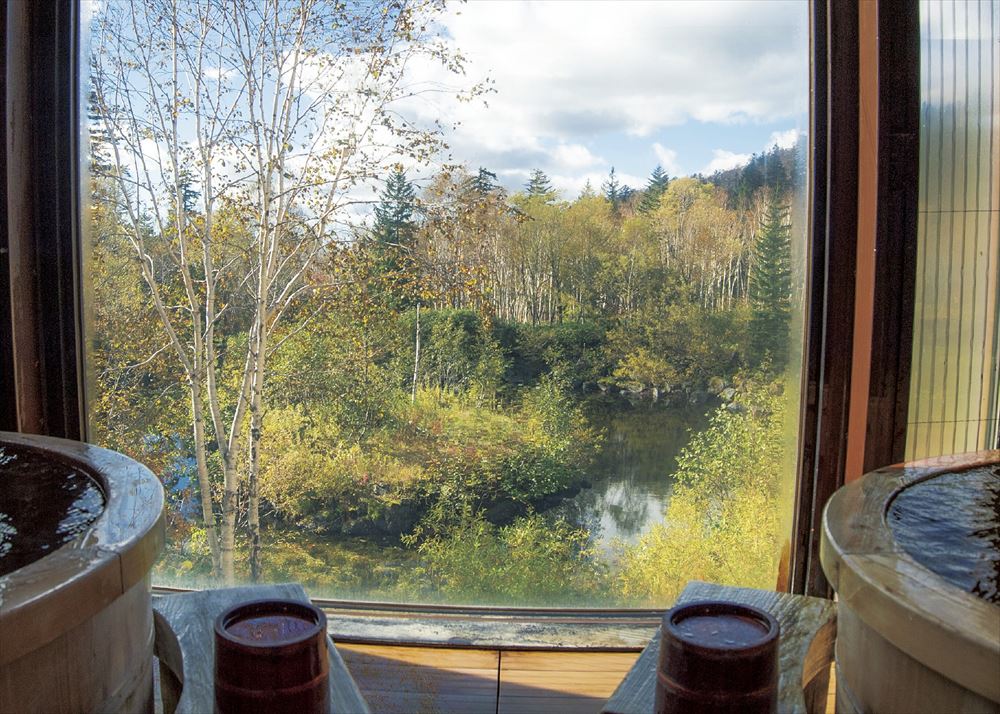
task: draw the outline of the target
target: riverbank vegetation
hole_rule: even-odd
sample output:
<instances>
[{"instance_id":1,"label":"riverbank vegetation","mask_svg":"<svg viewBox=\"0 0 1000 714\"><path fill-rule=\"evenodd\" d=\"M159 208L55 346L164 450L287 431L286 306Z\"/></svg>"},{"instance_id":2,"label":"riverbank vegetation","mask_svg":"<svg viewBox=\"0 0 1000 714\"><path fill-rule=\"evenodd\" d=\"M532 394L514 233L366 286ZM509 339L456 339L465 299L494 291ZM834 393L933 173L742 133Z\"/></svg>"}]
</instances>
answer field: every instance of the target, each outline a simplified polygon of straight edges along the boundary
<instances>
[{"instance_id":1,"label":"riverbank vegetation","mask_svg":"<svg viewBox=\"0 0 1000 714\"><path fill-rule=\"evenodd\" d=\"M607 196L583 196L573 203L545 203L556 231L576 230L575 203L601 205L608 234L598 272L612 275L634 255L609 253L629 226L643 226L647 270L616 273L641 296L632 308L602 300L522 321L501 319L491 293L470 278L446 298L419 257L427 236L416 191L407 225L414 244L380 243L378 227L326 257L320 280L330 281L306 327L288 333L273 360L265 395L259 463L263 522L262 577L296 578L323 592L387 598L514 603L667 602L692 578L760 585L773 584L778 550L777 493L780 481L780 371L787 352L782 339L751 340L761 322L787 337L788 301L769 286L790 280L787 231L780 208L767 207L745 257L746 273L734 283L748 286L731 299L708 299L681 276L687 257L674 255L669 266L652 261L659 221L674 219L692 183L735 221L741 211L722 207L733 198L707 180L681 179L675 193L669 181L657 211L639 212L645 192L617 208ZM622 544L611 562L598 551L584 527L545 516L547 509L586 485L587 468L602 447L603 433L589 426L580 404L589 392L670 404L721 403L707 431L695 435L678 460L673 495L663 520L633 545ZM213 567L206 533L196 514L197 486L184 426L188 417L169 361L157 358L137 367L158 331L124 330L120 312L108 310L103 334L117 345L118 369L108 363L97 422L104 441L160 468L174 504L171 552L160 567L165 575L197 581L207 579ZM141 312L142 283L125 281L122 270L107 278L115 293L100 295L99 305L127 299ZM513 237L504 254L524 248L519 228L532 217L511 210L504 218ZM221 345L222 364L245 336L235 331ZM94 246L101 261L117 256L112 239ZM136 418L136 410L155 391L158 407ZM147 446L153 435L171 435L171 449ZM563 239L553 238L568 266L576 260ZM505 205L531 207L533 198L517 193ZM246 539L239 538L237 568L248 559ZM487 265L470 266L468 274L490 275ZM757 274L767 275L768 290L754 288ZM560 279L572 283L580 277L564 267ZM147 445L138 451L127 440ZM768 196L766 185L753 195Z\"/></svg>"},{"instance_id":2,"label":"riverbank vegetation","mask_svg":"<svg viewBox=\"0 0 1000 714\"><path fill-rule=\"evenodd\" d=\"M126 31L120 45L137 53L134 65L102 58L91 106L95 119L90 203L94 389L90 419L96 441L150 464L168 491L170 541L158 575L184 583L278 579L302 580L317 595L517 604L665 603L691 578L772 586L778 553L777 494L781 480L781 385L789 357L792 274L790 227L791 188L803 168L799 148L770 150L742 167L710 176L670 177L657 166L644 187L624 187L614 175L572 197L560 196L540 170L520 190L509 190L485 167L427 168L440 136L387 124L424 172L417 183L397 164L375 162L357 145L293 155L291 147L320 131L294 110L304 99L276 68L246 66L243 80L286 93L289 111L277 126L247 115L242 128L207 137L194 153L167 120L161 125L122 102L122 89L144 62L155 70L137 38ZM707 431L692 434L674 472L665 464L661 478L676 482L663 522L609 560L585 526L548 513L583 487L607 436L589 422L581 404L592 395L715 409ZM455 67L431 38L413 35L418 18L389 16L389 25L372 26L368 16L353 19L378 61L363 90L382 103L361 129L391 117L404 46ZM175 78L149 91L189 124L213 112ZM371 220L344 221L351 189L373 175L384 179ZM213 149L219 141L243 148L239 168L252 178L236 180ZM153 169L135 158L142 142L159 143L170 160ZM288 132L282 141L252 146L253 128ZM329 117L361 122L331 91ZM105 33L127 18L114 9L103 20ZM171 42L155 45L169 67ZM255 168L246 157L260 158L276 169Z\"/></svg>"}]
</instances>

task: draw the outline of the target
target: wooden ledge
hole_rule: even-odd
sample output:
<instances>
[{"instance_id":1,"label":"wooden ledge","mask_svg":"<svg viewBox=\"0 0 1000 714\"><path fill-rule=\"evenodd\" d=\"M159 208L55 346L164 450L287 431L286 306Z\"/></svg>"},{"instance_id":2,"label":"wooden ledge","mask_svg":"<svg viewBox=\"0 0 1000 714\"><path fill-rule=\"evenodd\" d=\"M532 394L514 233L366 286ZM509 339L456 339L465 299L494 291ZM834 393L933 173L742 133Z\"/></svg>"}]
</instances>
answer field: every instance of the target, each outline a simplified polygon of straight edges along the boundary
<instances>
[{"instance_id":1,"label":"wooden ledge","mask_svg":"<svg viewBox=\"0 0 1000 714\"><path fill-rule=\"evenodd\" d=\"M520 608L473 606L449 606L312 599L328 615L328 631L335 642L468 649L619 652L638 652L643 649L658 626L666 609L614 609ZM180 594L186 590L158 586L154 588L154 595Z\"/></svg>"}]
</instances>

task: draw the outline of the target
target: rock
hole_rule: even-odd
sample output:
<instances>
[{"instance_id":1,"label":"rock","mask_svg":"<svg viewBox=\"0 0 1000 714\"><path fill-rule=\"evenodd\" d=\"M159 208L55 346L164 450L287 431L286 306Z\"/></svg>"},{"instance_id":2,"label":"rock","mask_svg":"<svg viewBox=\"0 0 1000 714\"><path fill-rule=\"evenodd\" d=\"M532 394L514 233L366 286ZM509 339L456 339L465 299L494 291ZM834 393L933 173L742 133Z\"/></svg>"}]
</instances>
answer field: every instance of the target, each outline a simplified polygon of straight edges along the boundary
<instances>
[{"instance_id":1,"label":"rock","mask_svg":"<svg viewBox=\"0 0 1000 714\"><path fill-rule=\"evenodd\" d=\"M495 503L485 510L484 515L489 522L499 525L506 525L525 512L524 506L510 499L505 499Z\"/></svg>"},{"instance_id":2,"label":"rock","mask_svg":"<svg viewBox=\"0 0 1000 714\"><path fill-rule=\"evenodd\" d=\"M710 395L708 392L701 390L692 390L688 396L688 403L693 406L707 402Z\"/></svg>"},{"instance_id":3,"label":"rock","mask_svg":"<svg viewBox=\"0 0 1000 714\"><path fill-rule=\"evenodd\" d=\"M737 393L735 389L730 387L724 389L719 392L719 397L727 402L731 402L735 397Z\"/></svg>"}]
</instances>

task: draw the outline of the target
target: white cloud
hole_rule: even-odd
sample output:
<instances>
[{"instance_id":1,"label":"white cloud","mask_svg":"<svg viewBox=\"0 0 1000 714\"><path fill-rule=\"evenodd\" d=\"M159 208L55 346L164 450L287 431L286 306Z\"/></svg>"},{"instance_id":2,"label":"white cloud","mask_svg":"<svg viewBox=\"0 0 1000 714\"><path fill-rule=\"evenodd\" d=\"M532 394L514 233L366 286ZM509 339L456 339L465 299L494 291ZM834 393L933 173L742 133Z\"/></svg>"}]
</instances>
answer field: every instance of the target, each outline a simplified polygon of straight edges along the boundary
<instances>
[{"instance_id":1,"label":"white cloud","mask_svg":"<svg viewBox=\"0 0 1000 714\"><path fill-rule=\"evenodd\" d=\"M772 133L765 148L768 150L776 146L783 149L791 148L795 146L803 132L798 129L793 128L785 131L777 131Z\"/></svg>"},{"instance_id":2,"label":"white cloud","mask_svg":"<svg viewBox=\"0 0 1000 714\"><path fill-rule=\"evenodd\" d=\"M558 144L550 153L552 160L559 168L574 169L584 169L596 165L601 165L605 163L603 159L592 154L588 148L580 144Z\"/></svg>"},{"instance_id":3,"label":"white cloud","mask_svg":"<svg viewBox=\"0 0 1000 714\"><path fill-rule=\"evenodd\" d=\"M203 69L202 74L206 77L215 81L226 80L230 78L234 74L234 70L230 69L226 69L219 67L208 67Z\"/></svg>"},{"instance_id":4,"label":"white cloud","mask_svg":"<svg viewBox=\"0 0 1000 714\"><path fill-rule=\"evenodd\" d=\"M701 173L708 175L718 171L723 171L747 164L752 159L752 154L738 153L723 149L713 149L713 159L702 169ZM786 149L794 147L804 132L796 128L772 132L766 144L763 149L766 153L775 147Z\"/></svg>"},{"instance_id":5,"label":"white cloud","mask_svg":"<svg viewBox=\"0 0 1000 714\"><path fill-rule=\"evenodd\" d=\"M709 175L717 171L723 171L741 166L747 164L751 158L751 154L743 154L721 149L715 149L713 152L713 158L701 171L702 174Z\"/></svg>"},{"instance_id":6,"label":"white cloud","mask_svg":"<svg viewBox=\"0 0 1000 714\"><path fill-rule=\"evenodd\" d=\"M664 146L658 142L653 144L654 152L661 167L671 176L678 176L684 174L677 159L677 152Z\"/></svg>"},{"instance_id":7,"label":"white cloud","mask_svg":"<svg viewBox=\"0 0 1000 714\"><path fill-rule=\"evenodd\" d=\"M620 156L610 156L601 138L649 135L692 120L730 123L772 122L801 115L808 103L808 50L807 13L799 2L762 2L566 2L517 0L449 5L441 24L450 41L467 57L466 80L492 79L495 92L487 97L488 109L479 100L462 104L444 100L443 95L417 97L406 110L422 122L460 123L448 138L453 157L495 170L541 168L552 175L601 168L607 170ZM412 65L414 80L429 87L456 86L456 79L430 60ZM680 174L675 157L673 170L661 159L670 174Z\"/></svg>"}]
</instances>

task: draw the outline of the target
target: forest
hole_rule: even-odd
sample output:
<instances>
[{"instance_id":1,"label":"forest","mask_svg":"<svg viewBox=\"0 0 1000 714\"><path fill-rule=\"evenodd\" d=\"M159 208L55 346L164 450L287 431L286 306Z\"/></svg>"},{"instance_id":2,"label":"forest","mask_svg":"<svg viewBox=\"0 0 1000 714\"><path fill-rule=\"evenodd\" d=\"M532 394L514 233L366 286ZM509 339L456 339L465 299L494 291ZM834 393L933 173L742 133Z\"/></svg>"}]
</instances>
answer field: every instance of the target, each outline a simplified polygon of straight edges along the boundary
<instances>
[{"instance_id":1,"label":"forest","mask_svg":"<svg viewBox=\"0 0 1000 714\"><path fill-rule=\"evenodd\" d=\"M540 169L518 190L508 190L488 168L447 165L411 175L398 160L375 163L354 144L315 143L296 157L291 147L319 134L324 120L298 112L296 80L267 85L248 61L236 82L277 112L227 124L220 119L227 93L207 84L180 98L177 66L200 55L145 17L168 62L157 61L138 40L95 60L91 111L90 294L91 438L144 462L160 476L167 494L169 543L156 577L183 584L270 580L300 580L317 596L524 605L669 603L690 578L773 588L783 539L780 502L787 480L788 421L784 386L797 367L791 332L796 303L792 250L794 187L801 184L803 146L765 151L741 167L709 176L670 176L656 166L644 187L623 186L614 173L572 198L560 195ZM669 504L636 542L616 542L609 557L586 525L556 514L556 506L580 492L608 437L588 414L596 395L622 408L700 409L708 419L661 475L673 484ZM394 53L422 51L452 63L405 11L353 18L352 36L365 32L370 95L385 109L365 114L331 96L333 119L386 127L403 63ZM380 192L366 219L344 219L351 187L373 179ZM432 155L438 136L391 128L412 156ZM149 103L143 112L122 98L144 66ZM209 35L225 24L206 15L173 22ZM114 24L137 19L110 9L97 30L130 36ZM181 137L178 117L218 119L199 123L195 139ZM151 169L143 142L158 142L167 158ZM223 141L250 143L244 152L214 153ZM233 162L249 179L230 179ZM390 40L408 32L404 50ZM295 44L302 35L273 33Z\"/></svg>"}]
</instances>

